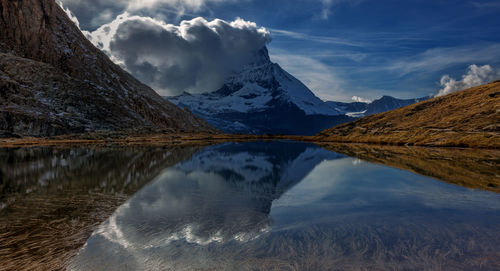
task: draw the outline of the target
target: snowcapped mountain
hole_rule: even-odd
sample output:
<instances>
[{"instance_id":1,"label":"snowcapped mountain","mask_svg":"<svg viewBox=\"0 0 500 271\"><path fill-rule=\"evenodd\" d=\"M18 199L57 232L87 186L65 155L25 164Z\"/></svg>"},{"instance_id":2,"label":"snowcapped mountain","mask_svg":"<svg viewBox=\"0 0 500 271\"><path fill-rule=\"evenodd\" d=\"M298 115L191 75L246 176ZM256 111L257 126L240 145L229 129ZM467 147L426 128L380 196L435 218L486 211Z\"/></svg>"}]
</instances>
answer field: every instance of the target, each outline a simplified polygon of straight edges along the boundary
<instances>
[{"instance_id":1,"label":"snowcapped mountain","mask_svg":"<svg viewBox=\"0 0 500 271\"><path fill-rule=\"evenodd\" d=\"M368 103L360 102L354 102L348 103L344 102L332 101L327 101L326 104L344 114L348 116L355 117L360 117L364 116L364 113L367 109Z\"/></svg>"},{"instance_id":2,"label":"snowcapped mountain","mask_svg":"<svg viewBox=\"0 0 500 271\"><path fill-rule=\"evenodd\" d=\"M326 104L334 108L340 112L349 116L356 117L362 117L384 112L389 111L416 103L426 100L431 98L428 96L419 98L409 99L400 99L385 95L382 97L369 103L357 102L348 103L331 101L327 101Z\"/></svg>"},{"instance_id":3,"label":"snowcapped mountain","mask_svg":"<svg viewBox=\"0 0 500 271\"><path fill-rule=\"evenodd\" d=\"M324 102L312 93L304 84L281 68L278 64L272 63L265 47L255 53L251 61L240 70L233 73L219 90L208 93L194 95L186 93L179 96L166 98L182 108L187 108L197 115L203 118L215 127L225 132L236 133L248 133L261 134L265 133L280 134L314 134L325 128L351 120L340 111Z\"/></svg>"}]
</instances>

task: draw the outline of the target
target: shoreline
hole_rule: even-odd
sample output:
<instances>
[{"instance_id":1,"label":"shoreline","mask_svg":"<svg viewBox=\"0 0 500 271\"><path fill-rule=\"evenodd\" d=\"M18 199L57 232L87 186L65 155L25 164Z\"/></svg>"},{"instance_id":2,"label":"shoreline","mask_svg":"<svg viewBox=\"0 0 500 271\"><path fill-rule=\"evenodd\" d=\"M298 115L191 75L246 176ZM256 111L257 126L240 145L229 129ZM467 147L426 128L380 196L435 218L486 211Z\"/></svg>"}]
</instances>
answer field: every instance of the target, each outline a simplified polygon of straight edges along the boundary
<instances>
[{"instance_id":1,"label":"shoreline","mask_svg":"<svg viewBox=\"0 0 500 271\"><path fill-rule=\"evenodd\" d=\"M171 134L167 133L143 134L132 135L122 134L109 134L94 133L90 134L66 135L48 137L0 138L0 148L39 147L67 147L90 146L148 146L212 144L226 142L239 142L259 140L289 140L305 142L309 142L317 144L351 144L355 145L359 144L381 146L425 147L434 148L451 148L474 149L491 149L496 150L500 149L500 143L491 145L478 143L456 144L448 142L441 144L424 142L420 143L400 141L380 141L379 138L367 139L365 136L358 139L346 138L327 138L320 136L274 135L255 135L233 134L199 134L179 133Z\"/></svg>"}]
</instances>

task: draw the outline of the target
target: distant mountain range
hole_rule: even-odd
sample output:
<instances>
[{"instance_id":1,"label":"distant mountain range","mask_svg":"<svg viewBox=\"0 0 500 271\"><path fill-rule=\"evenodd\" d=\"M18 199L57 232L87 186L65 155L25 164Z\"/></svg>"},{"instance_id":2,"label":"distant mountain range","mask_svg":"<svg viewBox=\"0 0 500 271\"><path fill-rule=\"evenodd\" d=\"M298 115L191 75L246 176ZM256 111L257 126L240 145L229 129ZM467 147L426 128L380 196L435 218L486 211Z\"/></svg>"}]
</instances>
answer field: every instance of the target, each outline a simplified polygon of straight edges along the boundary
<instances>
[{"instance_id":1,"label":"distant mountain range","mask_svg":"<svg viewBox=\"0 0 500 271\"><path fill-rule=\"evenodd\" d=\"M165 98L182 108L186 108L218 129L228 133L271 134L312 135L335 125L351 121L363 116L383 112L411 104L429 98L402 100L387 96L369 103L360 103L324 102L319 98L301 82L283 69L277 63L272 63L269 57L267 48L265 47L255 53L249 63L231 75L219 90L207 93L194 95L187 93L173 97Z\"/></svg>"},{"instance_id":2,"label":"distant mountain range","mask_svg":"<svg viewBox=\"0 0 500 271\"><path fill-rule=\"evenodd\" d=\"M412 99L400 99L389 96L384 96L380 98L368 103L361 102L357 102L347 103L341 102L327 101L326 104L349 116L356 117L362 117L380 113L392 110L430 99L430 96Z\"/></svg>"},{"instance_id":3,"label":"distant mountain range","mask_svg":"<svg viewBox=\"0 0 500 271\"><path fill-rule=\"evenodd\" d=\"M54 0L26 0L20 1L0 0L0 136L49 136L62 134L90 132L104 130L137 130L171 132L186 132L215 131L206 122L164 100L154 91L134 78L115 64L102 52L91 44Z\"/></svg>"},{"instance_id":4,"label":"distant mountain range","mask_svg":"<svg viewBox=\"0 0 500 271\"><path fill-rule=\"evenodd\" d=\"M376 143L381 144L399 144L435 146L456 146L471 147L500 148L500 81L496 81L489 84L480 86L457 92L444 96L430 99L422 102L373 116L368 116L353 122L340 125L324 131L317 135L316 140L321 141L348 142Z\"/></svg>"}]
</instances>

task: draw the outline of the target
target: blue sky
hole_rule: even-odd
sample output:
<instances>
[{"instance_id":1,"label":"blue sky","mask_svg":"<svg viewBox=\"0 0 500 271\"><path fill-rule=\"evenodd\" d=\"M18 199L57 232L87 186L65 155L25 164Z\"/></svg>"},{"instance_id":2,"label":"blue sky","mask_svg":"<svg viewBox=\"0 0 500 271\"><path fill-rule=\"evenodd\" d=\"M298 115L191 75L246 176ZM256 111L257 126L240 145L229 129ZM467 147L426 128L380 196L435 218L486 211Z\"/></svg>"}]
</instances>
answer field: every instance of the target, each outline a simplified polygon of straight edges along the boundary
<instances>
[{"instance_id":1,"label":"blue sky","mask_svg":"<svg viewBox=\"0 0 500 271\"><path fill-rule=\"evenodd\" d=\"M169 0L150 0L141 3L159 2L149 7L132 9L134 14L156 18L169 24L177 25L181 21L200 16L208 20L217 18L229 21L239 18L256 23L270 31L273 40L268 45L272 60L278 63L309 86L322 99L349 101L353 95L373 100L385 94L403 98L418 97L436 93L441 89L440 80L445 74L459 81L470 65L490 65L495 76L499 75L500 63L500 1L414 0L395 1L391 0L333 0L275 1L253 0L240 1L230 0L191 0L187 1ZM72 0L67 0L63 3L75 14L83 30L93 30L123 12L123 8L111 6L108 16L87 14ZM105 0L97 2L104 5Z\"/></svg>"}]
</instances>

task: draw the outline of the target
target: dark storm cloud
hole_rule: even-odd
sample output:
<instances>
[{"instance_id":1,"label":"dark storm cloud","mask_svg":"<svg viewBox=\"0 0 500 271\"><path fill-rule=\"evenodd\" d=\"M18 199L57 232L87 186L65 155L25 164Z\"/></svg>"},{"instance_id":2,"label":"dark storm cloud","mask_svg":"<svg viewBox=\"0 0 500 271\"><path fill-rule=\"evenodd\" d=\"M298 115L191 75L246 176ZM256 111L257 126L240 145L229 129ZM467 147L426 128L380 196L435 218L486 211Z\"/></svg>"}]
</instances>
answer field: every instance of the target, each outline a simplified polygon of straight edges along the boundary
<instances>
[{"instance_id":1,"label":"dark storm cloud","mask_svg":"<svg viewBox=\"0 0 500 271\"><path fill-rule=\"evenodd\" d=\"M221 86L224 79L232 71L247 63L253 52L265 46L270 40L270 35L268 31L259 27L254 23L238 19L232 22L220 20L207 21L202 18L197 18L187 21L182 21L179 26L171 25L149 18L129 15L125 13L109 24L103 26L89 34L91 40L110 55L113 60L123 66L140 80L151 86L163 95L175 95L185 91L196 93L214 90Z\"/></svg>"},{"instance_id":2,"label":"dark storm cloud","mask_svg":"<svg viewBox=\"0 0 500 271\"><path fill-rule=\"evenodd\" d=\"M60 0L59 2L67 9L69 10L77 17L82 29L89 30L95 29L102 25L111 21L126 10L129 4L130 0Z\"/></svg>"},{"instance_id":3,"label":"dark storm cloud","mask_svg":"<svg viewBox=\"0 0 500 271\"><path fill-rule=\"evenodd\" d=\"M188 12L196 12L205 8L207 4L214 3L235 2L238 0L56 0L76 15L81 25L81 29L93 31L102 25L111 21L119 15L125 12L133 13L135 15L143 15L163 18L168 14L176 16L182 15Z\"/></svg>"}]
</instances>

